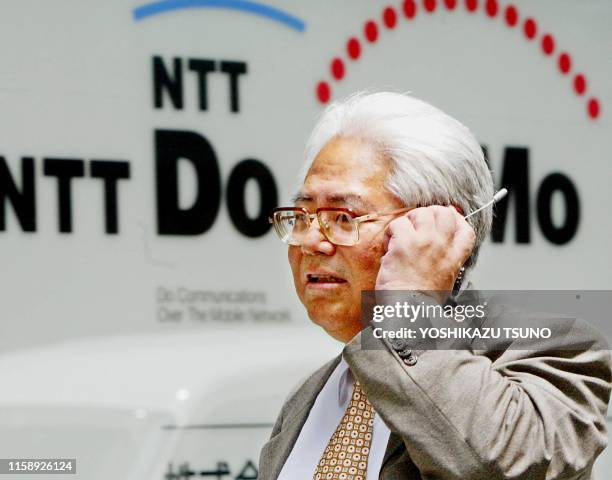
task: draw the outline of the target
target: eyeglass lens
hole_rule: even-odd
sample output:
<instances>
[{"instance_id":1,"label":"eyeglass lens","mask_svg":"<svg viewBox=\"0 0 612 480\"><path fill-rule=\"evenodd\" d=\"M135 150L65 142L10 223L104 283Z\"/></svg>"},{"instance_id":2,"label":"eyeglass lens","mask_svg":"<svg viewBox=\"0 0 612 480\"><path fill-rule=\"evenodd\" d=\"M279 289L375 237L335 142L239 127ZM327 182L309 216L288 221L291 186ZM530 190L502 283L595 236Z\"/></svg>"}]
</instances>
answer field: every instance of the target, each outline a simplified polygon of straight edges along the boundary
<instances>
[{"instance_id":1,"label":"eyeglass lens","mask_svg":"<svg viewBox=\"0 0 612 480\"><path fill-rule=\"evenodd\" d=\"M348 213L341 211L330 210L328 211L320 211L318 217L320 226L329 241L337 245L343 245L347 246L354 245L358 240L358 235L357 224ZM302 245L308 233L311 222L307 214L296 211L282 211L275 213L274 220L274 226L277 233L281 240L292 245Z\"/></svg>"}]
</instances>

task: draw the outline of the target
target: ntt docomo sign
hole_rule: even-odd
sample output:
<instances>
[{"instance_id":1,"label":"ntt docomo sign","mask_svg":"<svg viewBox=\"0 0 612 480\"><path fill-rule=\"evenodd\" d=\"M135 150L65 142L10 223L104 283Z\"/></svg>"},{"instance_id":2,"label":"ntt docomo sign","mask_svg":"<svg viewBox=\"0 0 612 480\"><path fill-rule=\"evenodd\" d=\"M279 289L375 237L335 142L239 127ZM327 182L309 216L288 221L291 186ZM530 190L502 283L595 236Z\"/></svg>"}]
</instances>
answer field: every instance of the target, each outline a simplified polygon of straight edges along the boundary
<instances>
[{"instance_id":1,"label":"ntt docomo sign","mask_svg":"<svg viewBox=\"0 0 612 480\"><path fill-rule=\"evenodd\" d=\"M276 182L271 171L261 160L254 158L237 159L224 186L219 169L219 161L212 142L203 134L195 131L154 129L157 221L157 230L160 235L197 235L205 233L214 223L221 205L223 190L231 221L237 230L248 237L260 237L269 230L268 213L278 202ZM102 212L101 222L106 234L118 234L120 230L119 212L121 184L132 177L131 161L123 160L63 158L42 158L37 168L37 160L31 156L25 156L21 158L20 172L11 172L5 157L0 157L0 230L6 230L6 204L10 203L22 230L28 232L37 232L37 198L35 184L36 171L41 171L43 176L57 181L57 223L59 233L71 233L74 228L72 216L73 195L72 183L88 177L100 182L103 188ZM167 62L155 55L152 59L152 80L153 102L156 109L170 108L181 110L184 106L184 83L188 77L198 84L198 109L205 112L208 108L207 76L213 74L226 76L228 84L228 109L235 114L240 112L240 77L248 72L246 62L172 58ZM179 206L179 161L190 161L196 178L197 192L192 205L186 208ZM245 203L245 186L250 179L256 182L260 198L259 211L255 217L248 215Z\"/></svg>"},{"instance_id":2,"label":"ntt docomo sign","mask_svg":"<svg viewBox=\"0 0 612 480\"><path fill-rule=\"evenodd\" d=\"M153 129L156 227L158 235L201 235L208 231L215 222L221 206L225 201L231 222L237 231L248 237L260 237L270 230L266 215L278 202L277 183L271 169L257 154L240 158L219 158L214 139L207 132L196 129L167 129ZM406 0L372 10L362 5L363 16L350 36L339 39L333 54L328 60L328 71L313 80L310 93L321 107L349 91L343 88L361 62L372 61L372 55L382 55L380 50L372 51L406 27L434 20L436 15L461 18L466 12L476 22L479 14L502 32L516 34L513 38L539 50L538 54L550 59L556 75L569 83L571 92L583 102L590 122L602 117L599 98L591 94L585 74L576 68L574 57L558 44L554 32L542 31L538 20L511 3L492 1L422 1ZM131 162L127 159L50 157L25 155L19 159L0 157L0 231L6 231L8 211L12 210L22 232L36 232L38 228L36 176L56 182L57 200L57 232L69 233L79 228L73 221L74 182L98 182L104 193L94 210L101 212L100 224L105 234L118 234L121 230L122 191L134 174ZM498 205L491 238L494 243L508 242L507 226L514 225L514 243L531 243L534 222L547 242L559 245L568 243L575 237L580 225L581 211L580 186L563 168L534 173L533 164L540 162L523 143L509 143L500 151L487 155L495 173L497 188L506 187L509 191L508 200ZM152 55L148 63L153 109L179 112L185 109L186 85L197 94L191 98L191 111L208 112L211 86L221 79L227 94L225 106L232 116L241 114L243 92L242 80L250 72L245 60ZM189 206L181 206L179 199L181 187L179 168L181 162L190 162L196 186L195 198ZM159 2L134 9L134 19L138 20L186 7L182 2ZM262 7L256 12L299 32L305 32L305 26L300 20L287 14ZM259 199L256 213L246 211L246 186L250 181L256 183ZM219 164L230 164L229 173L224 179L220 172ZM555 197L560 207L554 216ZM483 148L487 151L487 138L482 138ZM426 65L431 60L426 59L415 65Z\"/></svg>"},{"instance_id":3,"label":"ntt docomo sign","mask_svg":"<svg viewBox=\"0 0 612 480\"><path fill-rule=\"evenodd\" d=\"M218 158L212 141L199 131L157 129L153 131L155 156L155 184L157 215L157 232L161 235L200 235L209 230L216 220L222 201L223 190L230 218L235 228L247 237L260 237L269 231L268 212L278 204L278 193L273 173L262 160L255 158L236 159L226 181L221 177ZM578 191L572 180L562 172L551 172L541 179L535 192L529 192L529 148L508 146L505 150L498 184L510 190L510 199L515 205L515 242L530 243L531 198L535 197L535 216L543 236L552 244L565 244L573 238L579 226L580 206ZM132 168L128 160L60 158L42 158L39 169L44 177L55 179L57 186L57 226L59 233L73 232L72 206L73 202L72 183L88 177L101 183L103 192L101 224L106 234L118 234L120 230L119 212L121 184L131 178ZM201 111L208 111L208 75L224 75L227 80L227 109L237 115L240 111L240 77L248 72L247 62L174 57L169 60L155 55L151 60L153 103L155 108L181 110L185 107L184 83L191 80L197 84L197 108ZM21 157L21 172L11 172L4 157L0 157L0 229L6 230L6 204L10 203L23 232L37 232L35 175L37 170L35 157ZM179 200L179 161L191 162L198 189L191 207L181 208ZM509 201L499 204L492 234L493 243L505 242L506 225L511 221L508 213ZM259 197L259 210L256 216L248 216L245 201L245 188L249 180L257 182ZM555 193L563 199L564 215L561 222L553 222L552 203Z\"/></svg>"},{"instance_id":4,"label":"ntt docomo sign","mask_svg":"<svg viewBox=\"0 0 612 480\"><path fill-rule=\"evenodd\" d=\"M189 315L189 309L245 311L244 323L265 321L248 315L250 310L264 311L269 321L308 321L293 290L284 250L273 237L266 217L274 206L289 203L307 136L316 118L327 105L362 89L404 91L435 105L467 125L484 148L496 188L506 187L510 194L496 206L493 228L473 275L474 284L498 289L581 288L612 288L606 262L612 225L609 219L610 122L608 85L612 77L612 64L603 60L610 31L600 20L612 14L610 2L555 2L555 9L527 0L421 0L305 2L297 0L222 1L144 0L98 2L91 22L82 22L83 9L66 0L41 2L34 15L26 2L16 2L3 13L0 40L8 46L0 79L0 240L7 255L0 288L11 293L2 302L10 327L0 338L0 350L84 336L207 328L216 322ZM158 298L158 291L205 291L212 300L184 303ZM265 299L251 306L231 300L215 302L225 292L252 292ZM182 321L169 321L158 312L176 310Z\"/></svg>"}]
</instances>

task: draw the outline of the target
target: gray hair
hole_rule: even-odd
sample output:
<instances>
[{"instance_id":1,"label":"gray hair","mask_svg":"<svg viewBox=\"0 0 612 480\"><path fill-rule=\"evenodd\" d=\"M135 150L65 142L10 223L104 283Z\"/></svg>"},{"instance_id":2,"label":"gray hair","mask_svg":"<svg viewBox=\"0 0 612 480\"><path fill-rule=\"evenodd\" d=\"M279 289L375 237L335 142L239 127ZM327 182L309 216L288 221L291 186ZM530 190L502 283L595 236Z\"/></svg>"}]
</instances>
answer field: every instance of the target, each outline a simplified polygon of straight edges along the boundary
<instances>
[{"instance_id":1,"label":"gray hair","mask_svg":"<svg viewBox=\"0 0 612 480\"><path fill-rule=\"evenodd\" d=\"M335 137L355 137L370 143L391 161L392 169L386 185L389 191L406 205L456 205L462 208L466 215L490 201L494 192L492 177L479 144L469 129L455 119L430 104L406 94L387 92L368 93L359 92L342 101L332 103L321 114L306 145L304 165L300 174L300 184L303 182L314 159L324 146ZM487 208L468 219L476 234L475 249L465 265L468 269L474 266L480 246L490 231L492 220L492 208Z\"/></svg>"}]
</instances>

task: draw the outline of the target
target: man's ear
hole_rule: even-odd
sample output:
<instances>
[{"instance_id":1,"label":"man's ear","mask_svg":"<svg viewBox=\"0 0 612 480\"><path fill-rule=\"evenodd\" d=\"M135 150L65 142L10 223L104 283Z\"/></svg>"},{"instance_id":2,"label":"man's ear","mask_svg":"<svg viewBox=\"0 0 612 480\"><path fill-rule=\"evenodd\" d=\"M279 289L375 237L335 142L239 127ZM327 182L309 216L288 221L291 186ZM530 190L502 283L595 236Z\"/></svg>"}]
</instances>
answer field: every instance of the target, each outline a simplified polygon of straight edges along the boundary
<instances>
[{"instance_id":1,"label":"man's ear","mask_svg":"<svg viewBox=\"0 0 612 480\"><path fill-rule=\"evenodd\" d=\"M456 205L452 205L457 211L459 214L464 215L463 209L460 206Z\"/></svg>"}]
</instances>

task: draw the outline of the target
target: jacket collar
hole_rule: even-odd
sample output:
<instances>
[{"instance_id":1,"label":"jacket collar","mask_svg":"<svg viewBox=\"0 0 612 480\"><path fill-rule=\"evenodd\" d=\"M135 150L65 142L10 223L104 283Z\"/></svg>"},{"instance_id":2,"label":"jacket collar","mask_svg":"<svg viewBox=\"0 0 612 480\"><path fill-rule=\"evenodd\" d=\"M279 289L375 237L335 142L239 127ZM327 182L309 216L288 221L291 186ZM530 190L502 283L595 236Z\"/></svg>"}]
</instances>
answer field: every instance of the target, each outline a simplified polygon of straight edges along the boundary
<instances>
[{"instance_id":1,"label":"jacket collar","mask_svg":"<svg viewBox=\"0 0 612 480\"><path fill-rule=\"evenodd\" d=\"M296 442L302 428L319 393L342 358L341 353L311 375L289 400L284 410L282 427L280 432L271 438L262 449L260 461L260 478L267 480L277 478L280 474L281 470ZM383 460L383 465L399 449L404 445L401 437L391 432Z\"/></svg>"}]
</instances>

